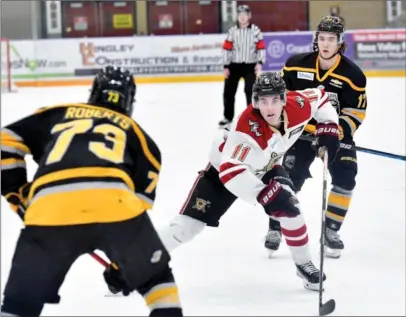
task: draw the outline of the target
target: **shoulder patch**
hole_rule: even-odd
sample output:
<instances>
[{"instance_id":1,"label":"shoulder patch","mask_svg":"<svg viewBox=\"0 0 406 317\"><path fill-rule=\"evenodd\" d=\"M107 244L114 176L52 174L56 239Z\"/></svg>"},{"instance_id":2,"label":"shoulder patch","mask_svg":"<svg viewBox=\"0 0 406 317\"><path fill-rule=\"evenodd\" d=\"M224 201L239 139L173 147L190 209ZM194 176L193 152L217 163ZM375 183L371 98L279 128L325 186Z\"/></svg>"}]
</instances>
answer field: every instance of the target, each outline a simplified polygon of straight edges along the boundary
<instances>
[{"instance_id":1,"label":"shoulder patch","mask_svg":"<svg viewBox=\"0 0 406 317\"><path fill-rule=\"evenodd\" d=\"M304 96L296 92L289 92L288 95L287 102L285 108L288 118L288 128L293 127L307 120L311 117L311 106L309 100Z\"/></svg>"},{"instance_id":2,"label":"shoulder patch","mask_svg":"<svg viewBox=\"0 0 406 317\"><path fill-rule=\"evenodd\" d=\"M268 141L271 137L273 133L266 123L262 118L258 111L251 106L251 105L242 113L237 122L235 130L242 133L249 135L259 145L261 149L265 149L268 145Z\"/></svg>"}]
</instances>

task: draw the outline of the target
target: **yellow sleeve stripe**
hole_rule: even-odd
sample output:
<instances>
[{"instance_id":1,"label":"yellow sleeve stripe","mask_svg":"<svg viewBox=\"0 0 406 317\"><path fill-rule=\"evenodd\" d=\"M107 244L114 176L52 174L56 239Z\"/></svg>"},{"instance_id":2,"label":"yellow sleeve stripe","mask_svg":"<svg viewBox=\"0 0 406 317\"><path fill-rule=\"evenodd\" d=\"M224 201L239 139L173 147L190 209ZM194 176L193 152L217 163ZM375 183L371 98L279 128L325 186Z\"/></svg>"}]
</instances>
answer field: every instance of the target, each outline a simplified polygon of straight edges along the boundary
<instances>
[{"instance_id":1,"label":"yellow sleeve stripe","mask_svg":"<svg viewBox=\"0 0 406 317\"><path fill-rule=\"evenodd\" d=\"M6 159L1 159L1 164L4 165L8 165L18 163L24 163L26 162L22 159L10 158Z\"/></svg>"},{"instance_id":2,"label":"yellow sleeve stripe","mask_svg":"<svg viewBox=\"0 0 406 317\"><path fill-rule=\"evenodd\" d=\"M352 117L361 123L364 119L366 115L365 111L359 111L354 109L350 109L346 108L347 109L342 109L341 113Z\"/></svg>"},{"instance_id":3,"label":"yellow sleeve stripe","mask_svg":"<svg viewBox=\"0 0 406 317\"><path fill-rule=\"evenodd\" d=\"M142 131L134 121L133 120L132 124L134 131L139 139L141 144L142 150L147 158L150 162L157 170L158 171L160 171L161 167L161 165L158 161L153 155L150 151L148 147L146 139Z\"/></svg>"},{"instance_id":4,"label":"yellow sleeve stripe","mask_svg":"<svg viewBox=\"0 0 406 317\"><path fill-rule=\"evenodd\" d=\"M357 126L355 122L348 116L340 116L340 119L342 119L347 122L351 129L351 134L353 135L357 128Z\"/></svg>"},{"instance_id":5,"label":"yellow sleeve stripe","mask_svg":"<svg viewBox=\"0 0 406 317\"><path fill-rule=\"evenodd\" d=\"M28 154L30 153L30 149L23 143L22 144L22 139L20 139L15 136L11 134L6 131L2 130L1 133L1 145L12 147L17 149L22 152L26 154Z\"/></svg>"},{"instance_id":6,"label":"yellow sleeve stripe","mask_svg":"<svg viewBox=\"0 0 406 317\"><path fill-rule=\"evenodd\" d=\"M9 158L7 159L1 159L1 166L2 170L5 169L10 169L20 167L24 168L26 164L24 160L23 159Z\"/></svg>"},{"instance_id":7,"label":"yellow sleeve stripe","mask_svg":"<svg viewBox=\"0 0 406 317\"><path fill-rule=\"evenodd\" d=\"M13 131L7 128L2 128L1 131L1 136L2 138L7 136L8 137L16 141L23 142L23 138Z\"/></svg>"},{"instance_id":8,"label":"yellow sleeve stripe","mask_svg":"<svg viewBox=\"0 0 406 317\"><path fill-rule=\"evenodd\" d=\"M304 130L307 132L314 134L316 133L316 126L312 124L308 124L306 125Z\"/></svg>"},{"instance_id":9,"label":"yellow sleeve stripe","mask_svg":"<svg viewBox=\"0 0 406 317\"><path fill-rule=\"evenodd\" d=\"M9 140L2 139L1 144L3 146L11 147L16 149L25 154L29 154L30 152L29 148L23 144L17 141Z\"/></svg>"}]
</instances>

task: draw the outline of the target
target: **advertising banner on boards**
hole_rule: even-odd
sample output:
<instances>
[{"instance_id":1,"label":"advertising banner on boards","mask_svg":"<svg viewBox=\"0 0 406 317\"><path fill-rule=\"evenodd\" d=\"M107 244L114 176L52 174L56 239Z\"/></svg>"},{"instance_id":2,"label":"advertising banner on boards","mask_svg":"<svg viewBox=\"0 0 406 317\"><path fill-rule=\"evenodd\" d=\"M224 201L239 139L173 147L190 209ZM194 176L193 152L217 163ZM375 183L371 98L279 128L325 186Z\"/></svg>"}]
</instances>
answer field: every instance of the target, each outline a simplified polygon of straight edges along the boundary
<instances>
[{"instance_id":1,"label":"advertising banner on boards","mask_svg":"<svg viewBox=\"0 0 406 317\"><path fill-rule=\"evenodd\" d=\"M351 33L354 53L352 60L362 68L385 69L397 69L406 67L406 30L402 29L397 30L368 30Z\"/></svg>"}]
</instances>

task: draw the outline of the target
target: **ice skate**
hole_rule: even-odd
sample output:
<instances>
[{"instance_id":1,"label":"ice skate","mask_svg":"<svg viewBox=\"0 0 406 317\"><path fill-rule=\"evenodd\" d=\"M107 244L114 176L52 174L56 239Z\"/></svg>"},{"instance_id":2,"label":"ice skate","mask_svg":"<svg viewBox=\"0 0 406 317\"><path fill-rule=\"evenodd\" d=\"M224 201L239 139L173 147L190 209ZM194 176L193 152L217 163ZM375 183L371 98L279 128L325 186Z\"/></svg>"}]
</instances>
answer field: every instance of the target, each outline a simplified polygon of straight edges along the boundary
<instances>
[{"instance_id":1,"label":"ice skate","mask_svg":"<svg viewBox=\"0 0 406 317\"><path fill-rule=\"evenodd\" d=\"M311 261L301 265L296 264L297 270L297 275L303 279L303 284L305 288L311 290L315 291L319 291L320 285L320 273L319 269L317 269ZM323 281L326 280L326 276L327 275L323 274Z\"/></svg>"},{"instance_id":2,"label":"ice skate","mask_svg":"<svg viewBox=\"0 0 406 317\"><path fill-rule=\"evenodd\" d=\"M271 258L273 256L274 252L278 250L281 242L281 232L278 230L274 230L270 229L267 234L265 238L265 242L264 245L268 252L268 256Z\"/></svg>"},{"instance_id":3,"label":"ice skate","mask_svg":"<svg viewBox=\"0 0 406 317\"><path fill-rule=\"evenodd\" d=\"M325 240L325 244L326 248L324 253L326 257L333 258L338 258L341 256L341 252L344 248L344 245L338 233L330 228L326 228Z\"/></svg>"}]
</instances>

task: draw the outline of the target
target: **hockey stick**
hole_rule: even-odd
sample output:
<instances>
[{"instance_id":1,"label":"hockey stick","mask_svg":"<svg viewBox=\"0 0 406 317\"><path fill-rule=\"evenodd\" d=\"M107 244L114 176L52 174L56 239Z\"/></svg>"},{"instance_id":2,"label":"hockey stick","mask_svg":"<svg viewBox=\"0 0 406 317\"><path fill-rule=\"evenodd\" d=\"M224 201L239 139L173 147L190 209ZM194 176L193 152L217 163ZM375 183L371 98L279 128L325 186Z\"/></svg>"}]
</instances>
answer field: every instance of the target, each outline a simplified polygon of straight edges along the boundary
<instances>
[{"instance_id":1,"label":"hockey stick","mask_svg":"<svg viewBox=\"0 0 406 317\"><path fill-rule=\"evenodd\" d=\"M328 164L328 154L326 150L323 159L323 180L322 215L321 227L320 248L320 275L319 280L320 278L319 297L319 316L325 316L331 313L335 310L335 300L331 299L323 304L323 282L324 260L324 246L326 225L326 221L327 199L327 186Z\"/></svg>"},{"instance_id":2,"label":"hockey stick","mask_svg":"<svg viewBox=\"0 0 406 317\"><path fill-rule=\"evenodd\" d=\"M353 150L357 151L371 154L390 158L399 160L406 161L406 156L385 152L357 146L350 144L340 143L340 148L342 148L348 150ZM315 139L313 136L309 135L302 135L301 134L300 139L310 141L314 141Z\"/></svg>"},{"instance_id":3,"label":"hockey stick","mask_svg":"<svg viewBox=\"0 0 406 317\"><path fill-rule=\"evenodd\" d=\"M88 253L89 255L95 259L95 260L106 268L109 267L110 264L97 254L94 252L90 253ZM19 204L16 212L19 217L24 221L24 218L26 211L25 207L21 204Z\"/></svg>"},{"instance_id":4,"label":"hockey stick","mask_svg":"<svg viewBox=\"0 0 406 317\"><path fill-rule=\"evenodd\" d=\"M92 257L98 262L106 268L108 268L110 264L97 254L94 252L88 254Z\"/></svg>"}]
</instances>

